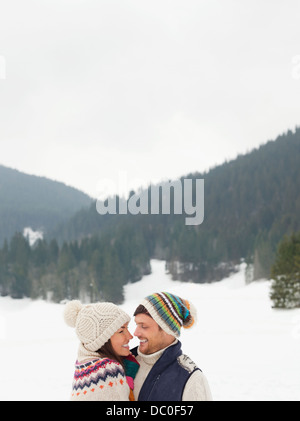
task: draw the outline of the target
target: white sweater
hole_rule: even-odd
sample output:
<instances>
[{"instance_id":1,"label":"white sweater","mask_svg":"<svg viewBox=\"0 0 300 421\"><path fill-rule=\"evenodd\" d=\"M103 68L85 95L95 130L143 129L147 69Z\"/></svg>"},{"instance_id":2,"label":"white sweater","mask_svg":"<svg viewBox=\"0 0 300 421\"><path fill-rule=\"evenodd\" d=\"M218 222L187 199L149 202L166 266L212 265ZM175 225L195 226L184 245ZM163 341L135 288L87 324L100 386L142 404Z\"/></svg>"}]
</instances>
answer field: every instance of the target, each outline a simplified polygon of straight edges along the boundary
<instances>
[{"instance_id":1,"label":"white sweater","mask_svg":"<svg viewBox=\"0 0 300 421\"><path fill-rule=\"evenodd\" d=\"M200 370L196 370L190 377L186 384L184 389L182 401L212 401L212 397L208 382L204 374ZM166 348L150 355L142 354L138 348L138 354L136 358L140 365L140 367L135 379L134 396L136 401L138 399L139 393L146 378L153 366L158 360L164 352ZM177 339L171 346L177 344Z\"/></svg>"}]
</instances>

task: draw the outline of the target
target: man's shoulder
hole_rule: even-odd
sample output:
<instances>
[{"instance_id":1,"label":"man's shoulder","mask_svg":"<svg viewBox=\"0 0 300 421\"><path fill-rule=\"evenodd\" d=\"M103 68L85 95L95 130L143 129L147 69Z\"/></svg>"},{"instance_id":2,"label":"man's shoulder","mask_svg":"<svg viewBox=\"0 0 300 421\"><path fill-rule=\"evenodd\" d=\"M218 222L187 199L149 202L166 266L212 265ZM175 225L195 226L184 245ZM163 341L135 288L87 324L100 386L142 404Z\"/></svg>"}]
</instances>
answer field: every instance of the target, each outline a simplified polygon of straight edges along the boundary
<instances>
[{"instance_id":1,"label":"man's shoulder","mask_svg":"<svg viewBox=\"0 0 300 421\"><path fill-rule=\"evenodd\" d=\"M191 358L185 354L181 354L181 355L177 357L178 364L183 368L190 373L192 373L197 370L201 370Z\"/></svg>"}]
</instances>

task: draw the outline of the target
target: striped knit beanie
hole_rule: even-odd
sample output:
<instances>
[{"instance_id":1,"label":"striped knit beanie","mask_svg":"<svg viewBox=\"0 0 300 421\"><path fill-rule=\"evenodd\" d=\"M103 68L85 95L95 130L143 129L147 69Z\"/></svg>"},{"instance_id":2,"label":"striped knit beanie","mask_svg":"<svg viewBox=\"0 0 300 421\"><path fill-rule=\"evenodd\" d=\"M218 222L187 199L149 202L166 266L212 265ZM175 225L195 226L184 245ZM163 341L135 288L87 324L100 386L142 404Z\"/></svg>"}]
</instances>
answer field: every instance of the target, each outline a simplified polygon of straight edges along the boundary
<instances>
[{"instance_id":1,"label":"striped knit beanie","mask_svg":"<svg viewBox=\"0 0 300 421\"><path fill-rule=\"evenodd\" d=\"M187 300L170 293L164 292L159 293L155 293L146 297L141 303L147 310L151 316L156 322L165 332L179 338L181 331L181 327L188 329L194 325L197 319L197 313L195 307Z\"/></svg>"},{"instance_id":2,"label":"striped knit beanie","mask_svg":"<svg viewBox=\"0 0 300 421\"><path fill-rule=\"evenodd\" d=\"M76 329L76 333L78 338L86 350L94 352L99 350L110 338L116 331L122 327L125 323L130 321L130 316L116 305L108 302L101 302L92 304L84 305L77 300L74 300L67 303L64 309L64 319L67 325Z\"/></svg>"}]
</instances>

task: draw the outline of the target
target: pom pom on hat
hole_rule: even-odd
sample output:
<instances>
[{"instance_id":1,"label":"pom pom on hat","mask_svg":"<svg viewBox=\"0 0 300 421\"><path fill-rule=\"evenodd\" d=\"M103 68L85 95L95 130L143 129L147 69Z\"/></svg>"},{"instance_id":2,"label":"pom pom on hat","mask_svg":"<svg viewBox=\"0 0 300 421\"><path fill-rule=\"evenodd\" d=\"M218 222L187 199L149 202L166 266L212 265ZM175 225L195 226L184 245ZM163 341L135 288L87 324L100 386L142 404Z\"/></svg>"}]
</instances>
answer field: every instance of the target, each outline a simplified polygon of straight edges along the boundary
<instances>
[{"instance_id":1,"label":"pom pom on hat","mask_svg":"<svg viewBox=\"0 0 300 421\"><path fill-rule=\"evenodd\" d=\"M185 304L189 311L189 315L183 322L183 328L188 329L195 325L197 322L197 311L195 307L191 302L187 300L183 300Z\"/></svg>"},{"instance_id":2,"label":"pom pom on hat","mask_svg":"<svg viewBox=\"0 0 300 421\"><path fill-rule=\"evenodd\" d=\"M146 297L141 303L147 310L151 316L165 332L179 338L181 331L181 327L187 329L192 327L197 322L197 312L195 307L187 300L170 293L164 292L159 293L155 293Z\"/></svg>"},{"instance_id":3,"label":"pom pom on hat","mask_svg":"<svg viewBox=\"0 0 300 421\"><path fill-rule=\"evenodd\" d=\"M64 319L67 325L71 327L75 328L78 315L83 306L80 301L76 300L74 300L67 303L64 310Z\"/></svg>"}]
</instances>

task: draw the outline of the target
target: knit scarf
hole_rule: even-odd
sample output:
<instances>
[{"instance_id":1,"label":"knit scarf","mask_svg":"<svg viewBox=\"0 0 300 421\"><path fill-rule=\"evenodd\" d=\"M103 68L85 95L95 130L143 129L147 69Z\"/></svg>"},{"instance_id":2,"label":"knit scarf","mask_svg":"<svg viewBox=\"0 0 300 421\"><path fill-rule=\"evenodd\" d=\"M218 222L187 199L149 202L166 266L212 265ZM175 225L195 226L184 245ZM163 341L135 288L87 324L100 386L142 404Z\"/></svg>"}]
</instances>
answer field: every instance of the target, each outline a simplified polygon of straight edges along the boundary
<instances>
[{"instance_id":1,"label":"knit scarf","mask_svg":"<svg viewBox=\"0 0 300 421\"><path fill-rule=\"evenodd\" d=\"M134 380L137 373L139 369L140 364L137 361L135 357L132 354L126 357L123 357L123 361L125 368L125 373L128 385L129 385L130 389L129 399L130 401L134 401L133 388L134 390Z\"/></svg>"}]
</instances>

